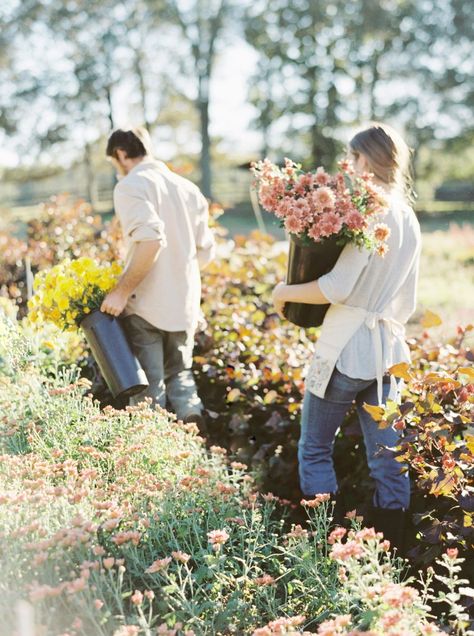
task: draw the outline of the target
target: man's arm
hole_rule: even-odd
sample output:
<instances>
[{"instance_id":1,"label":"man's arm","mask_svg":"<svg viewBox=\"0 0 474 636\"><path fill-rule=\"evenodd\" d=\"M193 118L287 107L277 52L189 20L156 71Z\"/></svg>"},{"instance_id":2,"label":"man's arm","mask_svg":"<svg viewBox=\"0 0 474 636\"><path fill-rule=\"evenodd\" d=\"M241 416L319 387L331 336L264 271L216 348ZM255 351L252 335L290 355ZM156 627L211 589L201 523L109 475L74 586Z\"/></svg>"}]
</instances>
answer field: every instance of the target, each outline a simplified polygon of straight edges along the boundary
<instances>
[{"instance_id":1,"label":"man's arm","mask_svg":"<svg viewBox=\"0 0 474 636\"><path fill-rule=\"evenodd\" d=\"M101 306L101 311L115 316L119 316L125 308L129 297L150 271L159 254L162 243L160 240L148 240L135 243L132 257L127 267L120 278L116 286L104 299Z\"/></svg>"},{"instance_id":2,"label":"man's arm","mask_svg":"<svg viewBox=\"0 0 474 636\"><path fill-rule=\"evenodd\" d=\"M198 208L197 223L195 235L198 261L201 270L205 268L215 257L216 247L214 236L212 231L209 227L209 207L207 199L201 194L199 195Z\"/></svg>"}]
</instances>

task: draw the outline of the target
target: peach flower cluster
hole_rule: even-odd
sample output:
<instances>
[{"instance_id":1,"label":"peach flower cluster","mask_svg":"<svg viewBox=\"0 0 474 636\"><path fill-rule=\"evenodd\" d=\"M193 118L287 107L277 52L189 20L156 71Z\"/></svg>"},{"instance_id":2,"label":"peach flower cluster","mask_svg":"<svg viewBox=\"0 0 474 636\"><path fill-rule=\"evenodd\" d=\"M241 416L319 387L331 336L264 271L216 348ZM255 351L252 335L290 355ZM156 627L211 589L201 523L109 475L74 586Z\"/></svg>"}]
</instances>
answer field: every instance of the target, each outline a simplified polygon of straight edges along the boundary
<instances>
[{"instance_id":1,"label":"peach flower cluster","mask_svg":"<svg viewBox=\"0 0 474 636\"><path fill-rule=\"evenodd\" d=\"M333 176L320 167L314 172L302 172L301 166L286 158L283 169L266 159L252 164L251 170L255 178L260 202L265 209L275 215L289 234L307 238L317 242L334 236L343 243L354 243L374 248L383 256L387 250L387 240L391 232L386 224L375 222L386 212L387 201L382 191L374 183L370 174L356 176L350 162L344 161L339 163L339 171Z\"/></svg>"}]
</instances>

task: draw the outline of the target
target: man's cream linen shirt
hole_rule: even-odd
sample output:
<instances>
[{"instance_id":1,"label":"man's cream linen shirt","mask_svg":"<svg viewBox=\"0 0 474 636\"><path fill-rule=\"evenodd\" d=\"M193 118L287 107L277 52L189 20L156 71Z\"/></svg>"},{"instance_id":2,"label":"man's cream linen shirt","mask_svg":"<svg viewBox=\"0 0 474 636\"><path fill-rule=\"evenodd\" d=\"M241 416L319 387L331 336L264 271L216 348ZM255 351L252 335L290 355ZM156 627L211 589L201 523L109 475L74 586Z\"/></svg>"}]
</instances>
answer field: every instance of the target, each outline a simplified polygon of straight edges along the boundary
<instances>
[{"instance_id":1,"label":"man's cream linen shirt","mask_svg":"<svg viewBox=\"0 0 474 636\"><path fill-rule=\"evenodd\" d=\"M214 257L215 245L212 233L208 226L208 203L196 185L169 170L165 164L152 158L146 157L116 184L114 191L114 207L122 228L127 255L126 262L130 261L137 241L160 240L161 248L157 259L150 271L131 296L125 310L125 315L136 314L157 328L167 331L188 331L196 328L200 313L201 287L200 269Z\"/></svg>"}]
</instances>

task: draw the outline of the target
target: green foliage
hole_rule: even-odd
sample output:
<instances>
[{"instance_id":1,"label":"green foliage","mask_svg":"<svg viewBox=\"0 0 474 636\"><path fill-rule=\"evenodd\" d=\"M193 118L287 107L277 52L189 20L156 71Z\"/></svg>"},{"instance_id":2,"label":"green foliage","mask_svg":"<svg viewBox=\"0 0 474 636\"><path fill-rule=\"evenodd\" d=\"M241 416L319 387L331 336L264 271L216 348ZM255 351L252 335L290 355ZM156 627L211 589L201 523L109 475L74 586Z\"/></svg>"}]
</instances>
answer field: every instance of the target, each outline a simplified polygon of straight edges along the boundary
<instances>
[{"instance_id":1,"label":"green foliage","mask_svg":"<svg viewBox=\"0 0 474 636\"><path fill-rule=\"evenodd\" d=\"M409 463L415 484L414 520L417 532L417 540L412 550L412 555L424 564L431 563L447 546L459 548L460 552L472 556L474 545L474 438L472 429L474 410L474 373L472 364L474 357L471 350L464 345L466 330L459 327L458 335L442 345L436 344L426 332L413 350L413 366L399 365L392 372L406 381L403 402L399 408L390 407L386 417L380 421L380 426L392 425L406 432L397 454L397 459ZM471 557L469 568L473 571L474 563ZM467 329L467 335L474 328L471 324Z\"/></svg>"}]
</instances>

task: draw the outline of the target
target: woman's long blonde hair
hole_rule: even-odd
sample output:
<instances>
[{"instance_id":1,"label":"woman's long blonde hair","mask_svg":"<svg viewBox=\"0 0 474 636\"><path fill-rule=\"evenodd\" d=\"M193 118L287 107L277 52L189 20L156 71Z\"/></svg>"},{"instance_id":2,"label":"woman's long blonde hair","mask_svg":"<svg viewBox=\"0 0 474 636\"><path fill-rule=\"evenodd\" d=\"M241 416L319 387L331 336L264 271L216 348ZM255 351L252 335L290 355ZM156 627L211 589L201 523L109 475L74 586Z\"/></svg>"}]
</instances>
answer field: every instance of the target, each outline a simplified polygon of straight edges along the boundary
<instances>
[{"instance_id":1,"label":"woman's long blonde hair","mask_svg":"<svg viewBox=\"0 0 474 636\"><path fill-rule=\"evenodd\" d=\"M412 206L416 196L413 189L412 167L411 163L412 151L399 133L386 124L374 122L353 136L349 144L351 150L354 155L363 154L369 163L369 168L376 178L393 187L401 193Z\"/></svg>"}]
</instances>

